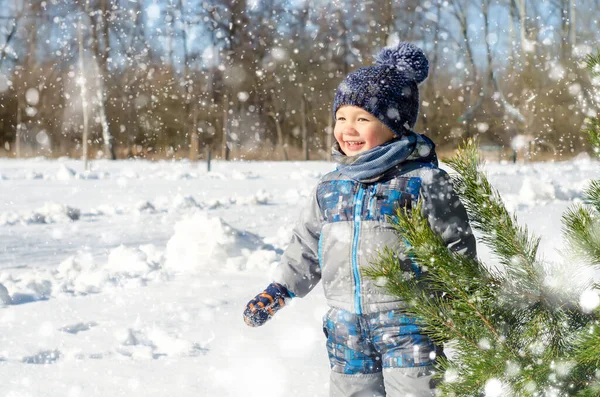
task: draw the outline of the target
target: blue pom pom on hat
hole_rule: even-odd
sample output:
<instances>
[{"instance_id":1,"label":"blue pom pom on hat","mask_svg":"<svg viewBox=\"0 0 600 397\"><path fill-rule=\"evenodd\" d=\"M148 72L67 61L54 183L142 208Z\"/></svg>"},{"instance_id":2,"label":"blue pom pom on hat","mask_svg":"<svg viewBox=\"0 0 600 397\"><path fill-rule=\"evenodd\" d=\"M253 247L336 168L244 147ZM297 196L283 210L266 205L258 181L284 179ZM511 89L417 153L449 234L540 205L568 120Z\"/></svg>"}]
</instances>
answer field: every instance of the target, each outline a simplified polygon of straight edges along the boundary
<instances>
[{"instance_id":1,"label":"blue pom pom on hat","mask_svg":"<svg viewBox=\"0 0 600 397\"><path fill-rule=\"evenodd\" d=\"M360 68L348 74L338 87L335 95L333 109L334 118L337 111L342 105L353 105L364 109L375 116L395 134L400 137L408 130L412 130L417 120L419 109L419 97L418 86L427 78L429 71L429 63L424 53L419 47L407 42L400 42L397 46L383 48L375 58L375 65Z\"/></svg>"}]
</instances>

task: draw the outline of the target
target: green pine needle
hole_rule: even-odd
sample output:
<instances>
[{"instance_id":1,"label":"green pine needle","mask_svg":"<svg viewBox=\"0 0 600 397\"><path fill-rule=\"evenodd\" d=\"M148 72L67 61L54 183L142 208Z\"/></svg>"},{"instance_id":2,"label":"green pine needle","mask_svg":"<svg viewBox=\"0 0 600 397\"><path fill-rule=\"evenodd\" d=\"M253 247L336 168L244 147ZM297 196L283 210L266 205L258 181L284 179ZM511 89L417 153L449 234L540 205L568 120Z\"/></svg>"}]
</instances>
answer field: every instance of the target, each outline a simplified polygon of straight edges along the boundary
<instances>
[{"instance_id":1,"label":"green pine needle","mask_svg":"<svg viewBox=\"0 0 600 397\"><path fill-rule=\"evenodd\" d=\"M586 58L586 67L589 72L591 76L596 77L600 76L600 51L598 51L595 55L593 54L589 54Z\"/></svg>"}]
</instances>

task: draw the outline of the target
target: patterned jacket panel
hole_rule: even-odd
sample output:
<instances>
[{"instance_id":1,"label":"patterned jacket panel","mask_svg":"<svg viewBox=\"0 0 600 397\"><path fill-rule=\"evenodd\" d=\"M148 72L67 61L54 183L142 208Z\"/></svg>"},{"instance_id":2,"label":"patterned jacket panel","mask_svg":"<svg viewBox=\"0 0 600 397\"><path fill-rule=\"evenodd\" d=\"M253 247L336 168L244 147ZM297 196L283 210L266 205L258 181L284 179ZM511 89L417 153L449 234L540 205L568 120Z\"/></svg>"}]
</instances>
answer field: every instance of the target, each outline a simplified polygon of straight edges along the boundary
<instances>
[{"instance_id":1,"label":"patterned jacket panel","mask_svg":"<svg viewBox=\"0 0 600 397\"><path fill-rule=\"evenodd\" d=\"M475 255L474 241L464 209L454 193L445 173L438 169L418 169L405 173L399 173L374 183L365 184L346 178L336 171L327 175L317 185L310 203L304 210L291 242L284 254L275 274L275 281L282 283L297 296L305 296L321 279L329 305L360 314L393 309L403 306L403 302L389 295L372 280L363 276L362 269L371 265L385 246L392 249L400 258L407 272L420 271L405 254L406 245L398 236L388 221L390 216L394 217L398 207L410 209L419 197L423 197L425 211L434 229L439 231L452 249L466 249L465 253Z\"/></svg>"}]
</instances>

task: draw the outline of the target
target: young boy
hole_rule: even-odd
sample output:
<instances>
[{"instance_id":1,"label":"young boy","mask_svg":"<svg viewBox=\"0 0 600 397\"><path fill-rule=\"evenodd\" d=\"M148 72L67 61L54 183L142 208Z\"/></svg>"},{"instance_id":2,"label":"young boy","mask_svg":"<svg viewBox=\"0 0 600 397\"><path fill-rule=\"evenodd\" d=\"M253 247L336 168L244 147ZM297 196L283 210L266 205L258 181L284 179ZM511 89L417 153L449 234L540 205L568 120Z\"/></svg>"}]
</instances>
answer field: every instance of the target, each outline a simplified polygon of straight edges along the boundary
<instances>
[{"instance_id":1,"label":"young boy","mask_svg":"<svg viewBox=\"0 0 600 397\"><path fill-rule=\"evenodd\" d=\"M369 266L376 258L377 252L387 246L396 250L408 273L421 271L405 254L406 247L385 217L394 216L398 207L411 208L420 197L424 201L423 209L431 225L442 237L450 249L475 257L475 243L465 210L454 192L448 175L437 167L437 157L431 140L412 131L418 117L419 97L418 86L428 75L428 61L420 49L409 43L401 43L394 48L383 49L378 56L375 65L358 69L347 76L337 89L333 109L336 122L334 132L336 143L332 151L338 168L320 180L295 230L291 241L275 271L274 282L263 292L249 302L244 313L245 322L253 327L262 325L284 306L287 299L306 296L321 280L330 309L325 316L323 325L331 367L330 396L335 397L408 397L433 396L433 388L430 384L436 349L431 340L420 331L417 320L402 313L405 303L388 294L372 280L363 276L361 269Z\"/></svg>"}]
</instances>

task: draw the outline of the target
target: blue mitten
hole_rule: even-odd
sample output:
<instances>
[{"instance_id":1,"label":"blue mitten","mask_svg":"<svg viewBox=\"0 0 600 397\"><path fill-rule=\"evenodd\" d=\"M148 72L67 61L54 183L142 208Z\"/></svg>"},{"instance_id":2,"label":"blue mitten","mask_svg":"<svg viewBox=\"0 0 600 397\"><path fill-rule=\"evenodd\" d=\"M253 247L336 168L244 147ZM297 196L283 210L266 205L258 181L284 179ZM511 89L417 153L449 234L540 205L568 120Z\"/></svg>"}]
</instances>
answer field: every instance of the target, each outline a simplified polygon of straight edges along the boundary
<instances>
[{"instance_id":1,"label":"blue mitten","mask_svg":"<svg viewBox=\"0 0 600 397\"><path fill-rule=\"evenodd\" d=\"M271 283L267 288L248 303L244 312L244 320L246 324L252 327L257 327L262 325L274 315L280 309L285 306L285 299L292 297L287 288L280 284L276 283Z\"/></svg>"}]
</instances>

